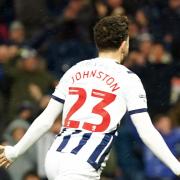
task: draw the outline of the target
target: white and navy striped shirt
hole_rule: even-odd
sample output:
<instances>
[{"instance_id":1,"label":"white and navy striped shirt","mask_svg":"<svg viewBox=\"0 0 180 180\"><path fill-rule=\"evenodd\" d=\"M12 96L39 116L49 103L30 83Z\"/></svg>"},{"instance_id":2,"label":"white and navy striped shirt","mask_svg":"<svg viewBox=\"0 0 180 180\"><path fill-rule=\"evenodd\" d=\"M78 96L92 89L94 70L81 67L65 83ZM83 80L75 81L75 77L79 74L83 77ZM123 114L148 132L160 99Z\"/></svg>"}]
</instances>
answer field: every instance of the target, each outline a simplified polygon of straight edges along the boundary
<instances>
[{"instance_id":1,"label":"white and navy striped shirt","mask_svg":"<svg viewBox=\"0 0 180 180\"><path fill-rule=\"evenodd\" d=\"M128 111L130 115L147 111L146 95L144 89L140 80L137 76L124 66L117 63L111 59L97 58L95 59L82 61L74 66L64 74L56 88L56 89L52 96L56 100L64 104L63 109L63 119L61 132L56 140L59 144L59 146L56 150L60 152L76 154L79 158L88 162L97 170L104 165L104 163L107 159L114 139L116 135L116 131L125 112Z\"/></svg>"}]
</instances>

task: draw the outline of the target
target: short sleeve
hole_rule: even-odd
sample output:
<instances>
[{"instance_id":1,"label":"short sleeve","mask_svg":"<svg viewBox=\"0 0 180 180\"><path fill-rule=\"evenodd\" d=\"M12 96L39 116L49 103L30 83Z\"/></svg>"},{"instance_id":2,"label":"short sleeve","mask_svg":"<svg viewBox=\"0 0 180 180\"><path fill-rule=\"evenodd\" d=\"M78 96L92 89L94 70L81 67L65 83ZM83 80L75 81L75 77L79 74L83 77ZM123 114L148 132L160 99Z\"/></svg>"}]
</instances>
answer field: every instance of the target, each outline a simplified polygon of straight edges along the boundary
<instances>
[{"instance_id":1,"label":"short sleeve","mask_svg":"<svg viewBox=\"0 0 180 180\"><path fill-rule=\"evenodd\" d=\"M138 113L145 112L147 111L147 103L146 94L143 86L141 81L137 75L135 74L130 74L128 77L127 81L124 83L123 90L123 94L125 98L127 109L130 115Z\"/></svg>"}]
</instances>

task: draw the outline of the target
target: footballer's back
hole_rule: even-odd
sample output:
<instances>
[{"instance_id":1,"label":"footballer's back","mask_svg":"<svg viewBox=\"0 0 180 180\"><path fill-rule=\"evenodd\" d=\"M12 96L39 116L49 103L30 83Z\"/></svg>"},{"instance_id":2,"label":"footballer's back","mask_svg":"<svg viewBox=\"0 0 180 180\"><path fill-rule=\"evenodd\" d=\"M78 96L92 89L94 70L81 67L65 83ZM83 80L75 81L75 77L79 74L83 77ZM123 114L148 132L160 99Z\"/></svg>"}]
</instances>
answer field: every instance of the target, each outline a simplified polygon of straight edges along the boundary
<instances>
[{"instance_id":1,"label":"footballer's back","mask_svg":"<svg viewBox=\"0 0 180 180\"><path fill-rule=\"evenodd\" d=\"M130 114L138 111L142 111L146 108L145 93L140 81L139 78L125 67L117 63L113 59L96 58L95 59L82 61L74 66L68 71L65 73L53 94L53 98L64 104L63 111L63 117L62 128L59 137L55 146L55 150L62 152L70 152L79 156L80 159L85 159L96 169L100 168L107 156L109 152L121 119L127 110L128 110Z\"/></svg>"},{"instance_id":2,"label":"footballer's back","mask_svg":"<svg viewBox=\"0 0 180 180\"><path fill-rule=\"evenodd\" d=\"M126 104L121 91L121 86L124 84L121 84L121 79L125 79L125 72L124 72L126 68L109 59L95 58L97 59L83 61L71 68L63 78L61 88L66 87L66 94L64 100L65 100L63 114L63 126L67 128L74 128L83 130L87 131L98 132L109 132L115 130L126 110ZM64 85L63 80L65 83Z\"/></svg>"}]
</instances>

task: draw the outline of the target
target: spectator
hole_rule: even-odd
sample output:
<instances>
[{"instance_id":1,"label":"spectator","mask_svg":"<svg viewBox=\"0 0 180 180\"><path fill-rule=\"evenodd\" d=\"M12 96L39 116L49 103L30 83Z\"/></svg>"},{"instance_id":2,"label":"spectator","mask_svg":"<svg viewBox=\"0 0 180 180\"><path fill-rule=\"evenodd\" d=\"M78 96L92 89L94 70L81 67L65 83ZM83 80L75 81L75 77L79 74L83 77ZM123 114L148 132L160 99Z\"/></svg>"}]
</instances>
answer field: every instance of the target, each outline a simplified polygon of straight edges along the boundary
<instances>
[{"instance_id":1,"label":"spectator","mask_svg":"<svg viewBox=\"0 0 180 180\"><path fill-rule=\"evenodd\" d=\"M0 168L0 176L2 179L3 180L12 180L9 175L7 171L3 168Z\"/></svg>"},{"instance_id":2,"label":"spectator","mask_svg":"<svg viewBox=\"0 0 180 180\"><path fill-rule=\"evenodd\" d=\"M148 33L149 29L149 22L144 10L140 9L138 9L135 15L135 19L137 24L139 28L141 33Z\"/></svg>"},{"instance_id":3,"label":"spectator","mask_svg":"<svg viewBox=\"0 0 180 180\"><path fill-rule=\"evenodd\" d=\"M136 130L131 121L130 117L127 112L122 121L121 125L118 131L118 136L116 140L115 146L117 159L118 166L121 172L118 178L117 179L119 178L123 180L144 180L143 163L141 154L142 148L142 142L141 142Z\"/></svg>"},{"instance_id":4,"label":"spectator","mask_svg":"<svg viewBox=\"0 0 180 180\"><path fill-rule=\"evenodd\" d=\"M77 23L75 19L71 19L73 20L67 20L62 24L63 28L61 30L57 35L56 40L52 41L49 45L47 53L48 59L48 68L56 77L60 78L63 74L65 72L73 65L77 63L77 60L82 59L87 59L90 57L94 57L95 55L95 50L94 45L93 47L91 43L87 43L83 37L81 33L79 24ZM74 18L76 18L75 15ZM60 59L58 58L61 57Z\"/></svg>"},{"instance_id":5,"label":"spectator","mask_svg":"<svg viewBox=\"0 0 180 180\"><path fill-rule=\"evenodd\" d=\"M0 3L0 13L1 11L0 16L0 21L6 24L6 25L13 21L15 16L13 5L13 0L1 0Z\"/></svg>"},{"instance_id":6,"label":"spectator","mask_svg":"<svg viewBox=\"0 0 180 180\"><path fill-rule=\"evenodd\" d=\"M44 66L42 62L35 51L31 50L24 50L22 53L22 59L19 60L19 67L10 71L9 72L13 79L12 89L11 94L10 111L10 117L13 118L17 107L25 100L26 100L35 105L37 105L39 100L40 100L44 93L46 93L51 89L49 88L54 87L55 83L54 79L51 74L49 74L46 70L45 72Z\"/></svg>"},{"instance_id":7,"label":"spectator","mask_svg":"<svg viewBox=\"0 0 180 180\"><path fill-rule=\"evenodd\" d=\"M9 60L9 53L8 46L4 45L1 45L0 48L0 111L1 117L0 115L1 124L0 129L2 130L4 127L6 123L5 122L6 117L7 119L6 113L3 113L8 111L9 100L10 96L11 82L12 81L10 76L6 73L5 67Z\"/></svg>"},{"instance_id":8,"label":"spectator","mask_svg":"<svg viewBox=\"0 0 180 180\"><path fill-rule=\"evenodd\" d=\"M109 158L106 164L107 164L104 170L103 171L101 179L104 180L112 180L116 179L117 176L120 171L119 170L117 166L117 158L114 148L113 148L109 156Z\"/></svg>"},{"instance_id":9,"label":"spectator","mask_svg":"<svg viewBox=\"0 0 180 180\"><path fill-rule=\"evenodd\" d=\"M10 141L12 140L12 128L14 127L14 123L17 124L15 123L21 124L27 127L29 127L30 123L29 123L31 118L33 115L33 110L32 105L28 102L23 102L18 109L17 117L8 125L8 127L4 133L4 139L9 142L14 143Z\"/></svg>"},{"instance_id":10,"label":"spectator","mask_svg":"<svg viewBox=\"0 0 180 180\"><path fill-rule=\"evenodd\" d=\"M123 5L123 0L107 0L108 10L109 10L107 15L120 15L125 14L125 10L122 5Z\"/></svg>"},{"instance_id":11,"label":"spectator","mask_svg":"<svg viewBox=\"0 0 180 180\"><path fill-rule=\"evenodd\" d=\"M59 16L60 13L61 15L63 11L66 6L67 6L68 2L67 0L63 0L59 1L55 0L47 0L46 2L47 8L49 12L52 16Z\"/></svg>"},{"instance_id":12,"label":"spectator","mask_svg":"<svg viewBox=\"0 0 180 180\"><path fill-rule=\"evenodd\" d=\"M96 13L97 19L98 19L106 16L108 12L108 10L107 6L104 1L98 0L94 2L95 13L94 11L95 15Z\"/></svg>"},{"instance_id":13,"label":"spectator","mask_svg":"<svg viewBox=\"0 0 180 180\"><path fill-rule=\"evenodd\" d=\"M22 180L40 180L40 178L35 171L27 171L29 172L25 173Z\"/></svg>"},{"instance_id":14,"label":"spectator","mask_svg":"<svg viewBox=\"0 0 180 180\"><path fill-rule=\"evenodd\" d=\"M170 89L171 79L174 73L171 64L167 64L173 60L171 60L171 56L165 51L163 45L158 43L154 43L152 47L148 58L149 62L145 68L144 71L142 81L144 85L147 94L148 100L148 105L150 114L153 116L158 113L163 113L167 111L169 109L170 105Z\"/></svg>"},{"instance_id":15,"label":"spectator","mask_svg":"<svg viewBox=\"0 0 180 180\"><path fill-rule=\"evenodd\" d=\"M29 123L31 120L33 116L33 109L34 111L33 106L30 102L26 101L24 101L20 106L18 109L18 117L17 118L21 119Z\"/></svg>"},{"instance_id":16,"label":"spectator","mask_svg":"<svg viewBox=\"0 0 180 180\"><path fill-rule=\"evenodd\" d=\"M153 47L151 51L151 54L149 56L149 62L154 63L170 64L172 62L172 58L170 54L166 51L165 50L162 44L158 43L154 43Z\"/></svg>"},{"instance_id":17,"label":"spectator","mask_svg":"<svg viewBox=\"0 0 180 180\"><path fill-rule=\"evenodd\" d=\"M22 23L18 21L13 21L15 22L12 22L10 26L9 35L10 43L20 46L21 46L25 45L26 41L25 43L26 39L25 37L26 35L25 28Z\"/></svg>"},{"instance_id":18,"label":"spectator","mask_svg":"<svg viewBox=\"0 0 180 180\"><path fill-rule=\"evenodd\" d=\"M180 98L180 77L178 76L174 76L171 80L171 104L175 104Z\"/></svg>"},{"instance_id":19,"label":"spectator","mask_svg":"<svg viewBox=\"0 0 180 180\"><path fill-rule=\"evenodd\" d=\"M129 31L130 45L130 51L137 50L138 48L138 41L139 43L138 39L140 32L139 33L139 28L135 21L132 19L131 18L129 25Z\"/></svg>"},{"instance_id":20,"label":"spectator","mask_svg":"<svg viewBox=\"0 0 180 180\"><path fill-rule=\"evenodd\" d=\"M144 74L143 76L144 68L145 68L147 63L147 59L145 59L142 53L138 51L131 51L129 54L129 55L124 63L125 66L127 67L143 79L143 78Z\"/></svg>"},{"instance_id":21,"label":"spectator","mask_svg":"<svg viewBox=\"0 0 180 180\"><path fill-rule=\"evenodd\" d=\"M180 99L176 102L176 105L175 103L169 111L169 114L171 118L176 125L180 126Z\"/></svg>"},{"instance_id":22,"label":"spectator","mask_svg":"<svg viewBox=\"0 0 180 180\"><path fill-rule=\"evenodd\" d=\"M36 164L36 151L34 147L32 147L16 161L14 163L11 167L8 168L8 171L12 179L13 180L18 180L22 179L23 175L28 171L34 168ZM9 136L8 140L4 143L10 144L8 145L13 145L15 144L22 138L29 126L30 125L26 122L22 120L15 120L9 125L8 129L11 136Z\"/></svg>"},{"instance_id":23,"label":"spectator","mask_svg":"<svg viewBox=\"0 0 180 180\"><path fill-rule=\"evenodd\" d=\"M110 5L108 6L112 8L110 9L114 9L120 7L118 6L122 6L123 2L123 0L107 0L107 4Z\"/></svg>"},{"instance_id":24,"label":"spectator","mask_svg":"<svg viewBox=\"0 0 180 180\"><path fill-rule=\"evenodd\" d=\"M180 33L177 27L179 27L180 25L180 14L179 12L180 4L179 0L168 0L168 7L164 9L163 13L162 14L161 21L163 31L164 39L165 41L170 40L172 43L172 40L179 41L180 39Z\"/></svg>"},{"instance_id":25,"label":"spectator","mask_svg":"<svg viewBox=\"0 0 180 180\"><path fill-rule=\"evenodd\" d=\"M9 124L7 129L4 135L4 139L6 143L7 142L9 144L14 144L14 143L19 141L22 136L21 134L24 134L26 130L27 130L30 125L30 124L22 119L16 119ZM17 126L17 131L16 129Z\"/></svg>"},{"instance_id":26,"label":"spectator","mask_svg":"<svg viewBox=\"0 0 180 180\"><path fill-rule=\"evenodd\" d=\"M151 50L153 42L152 36L148 33L143 33L138 36L139 46L139 50L142 54L144 57L145 59L146 57L147 61L150 55Z\"/></svg>"},{"instance_id":27,"label":"spectator","mask_svg":"<svg viewBox=\"0 0 180 180\"><path fill-rule=\"evenodd\" d=\"M42 0L40 0L36 1L36 5L30 0L25 0L27 1L21 0L17 0L13 2L14 6L14 9L16 17L19 20L24 24L27 30L27 33L31 38L35 32L36 33L37 30L42 28L46 23L50 23L50 20L48 11L46 5L46 1Z\"/></svg>"},{"instance_id":28,"label":"spectator","mask_svg":"<svg viewBox=\"0 0 180 180\"><path fill-rule=\"evenodd\" d=\"M8 29L6 25L4 23L0 23L0 43L3 42L7 41L8 37Z\"/></svg>"}]
</instances>

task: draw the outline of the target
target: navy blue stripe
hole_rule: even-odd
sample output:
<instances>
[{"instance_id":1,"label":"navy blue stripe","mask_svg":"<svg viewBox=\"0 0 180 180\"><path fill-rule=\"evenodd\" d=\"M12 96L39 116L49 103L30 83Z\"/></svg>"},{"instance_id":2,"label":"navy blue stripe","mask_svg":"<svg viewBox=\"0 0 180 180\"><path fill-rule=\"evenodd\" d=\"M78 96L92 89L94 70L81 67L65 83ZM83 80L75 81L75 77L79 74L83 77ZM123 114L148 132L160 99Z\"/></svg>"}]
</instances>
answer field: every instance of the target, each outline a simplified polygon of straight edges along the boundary
<instances>
[{"instance_id":1,"label":"navy blue stripe","mask_svg":"<svg viewBox=\"0 0 180 180\"><path fill-rule=\"evenodd\" d=\"M60 98L53 95L51 95L52 98L57 101L64 104L65 100Z\"/></svg>"},{"instance_id":2,"label":"navy blue stripe","mask_svg":"<svg viewBox=\"0 0 180 180\"><path fill-rule=\"evenodd\" d=\"M139 113L147 112L147 108L144 108L140 109L132 110L128 112L130 116L131 115Z\"/></svg>"},{"instance_id":3,"label":"navy blue stripe","mask_svg":"<svg viewBox=\"0 0 180 180\"><path fill-rule=\"evenodd\" d=\"M99 163L96 163L97 158L98 158L102 151L104 150L111 139L112 135L108 134L107 135L106 133L104 137L100 143L96 148L89 158L88 161L88 163L92 165L96 170L99 169L100 165Z\"/></svg>"},{"instance_id":4,"label":"navy blue stripe","mask_svg":"<svg viewBox=\"0 0 180 180\"><path fill-rule=\"evenodd\" d=\"M57 151L61 152L62 150L62 148L63 150L69 141L71 136L72 135L67 135L69 136L65 136L64 135L63 140L57 150Z\"/></svg>"},{"instance_id":5,"label":"navy blue stripe","mask_svg":"<svg viewBox=\"0 0 180 180\"><path fill-rule=\"evenodd\" d=\"M86 144L90 137L91 137L92 133L85 133L80 141L78 146L71 151L71 153L76 154L80 151L82 147Z\"/></svg>"},{"instance_id":6,"label":"navy blue stripe","mask_svg":"<svg viewBox=\"0 0 180 180\"><path fill-rule=\"evenodd\" d=\"M115 138L113 136L113 139L106 150L105 151L99 160L98 164L97 165L98 170L101 166L101 165L104 161L104 160L109 153L111 149Z\"/></svg>"},{"instance_id":7,"label":"navy blue stripe","mask_svg":"<svg viewBox=\"0 0 180 180\"><path fill-rule=\"evenodd\" d=\"M66 135L68 136L64 136L63 139L63 140L57 150L57 151L61 152L65 147L68 143L71 137L71 135ZM81 132L81 130L76 130L76 131L71 134L77 134Z\"/></svg>"}]
</instances>

